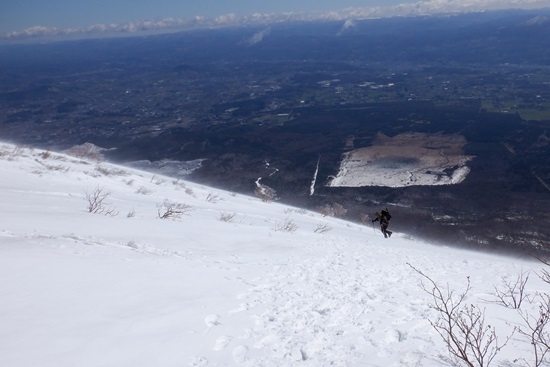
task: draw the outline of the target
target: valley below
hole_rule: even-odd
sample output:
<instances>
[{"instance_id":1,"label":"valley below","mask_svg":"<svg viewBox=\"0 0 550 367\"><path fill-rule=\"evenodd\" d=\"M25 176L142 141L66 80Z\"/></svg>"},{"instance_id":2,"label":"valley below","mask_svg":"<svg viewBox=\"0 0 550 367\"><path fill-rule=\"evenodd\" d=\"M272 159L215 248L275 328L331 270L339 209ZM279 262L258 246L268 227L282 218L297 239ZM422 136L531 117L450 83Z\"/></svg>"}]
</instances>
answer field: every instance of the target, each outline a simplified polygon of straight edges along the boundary
<instances>
[{"instance_id":1,"label":"valley below","mask_svg":"<svg viewBox=\"0 0 550 367\"><path fill-rule=\"evenodd\" d=\"M280 202L369 225L374 213L387 206L393 216L390 229L434 242L503 253L541 254L550 250L550 58L547 43L550 23L528 22L548 11L533 11L459 15L448 17L365 20L343 34L341 22L297 23L273 26L268 38L253 46L242 41L263 30L257 27L203 30L134 38L85 40L44 44L0 45L0 140L57 151L86 143L105 148L103 159L252 196L260 181ZM468 38L456 36L459 29L473 28Z\"/></svg>"}]
</instances>

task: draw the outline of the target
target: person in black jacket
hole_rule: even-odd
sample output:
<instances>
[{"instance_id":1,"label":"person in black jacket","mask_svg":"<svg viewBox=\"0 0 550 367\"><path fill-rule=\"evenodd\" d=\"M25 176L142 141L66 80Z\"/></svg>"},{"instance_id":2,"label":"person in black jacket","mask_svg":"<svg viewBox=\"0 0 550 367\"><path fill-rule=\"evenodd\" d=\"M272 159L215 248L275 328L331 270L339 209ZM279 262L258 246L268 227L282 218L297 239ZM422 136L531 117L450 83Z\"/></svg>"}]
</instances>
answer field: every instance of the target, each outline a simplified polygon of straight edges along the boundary
<instances>
[{"instance_id":1,"label":"person in black jacket","mask_svg":"<svg viewBox=\"0 0 550 367\"><path fill-rule=\"evenodd\" d=\"M382 212L376 212L375 215L376 218L372 220L372 223L379 221L381 230L384 235L385 238L390 238L393 232L388 230L389 222L391 218L391 216L389 212L386 207L386 209L381 211Z\"/></svg>"}]
</instances>

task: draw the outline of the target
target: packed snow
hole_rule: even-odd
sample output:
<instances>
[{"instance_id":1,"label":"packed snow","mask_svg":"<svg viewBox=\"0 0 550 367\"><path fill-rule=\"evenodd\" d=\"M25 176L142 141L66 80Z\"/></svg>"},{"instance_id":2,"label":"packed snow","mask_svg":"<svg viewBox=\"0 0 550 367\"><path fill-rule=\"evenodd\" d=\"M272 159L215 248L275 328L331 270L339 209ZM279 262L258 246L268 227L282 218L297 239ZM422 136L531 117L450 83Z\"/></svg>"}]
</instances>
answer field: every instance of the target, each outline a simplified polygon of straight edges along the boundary
<instances>
[{"instance_id":1,"label":"packed snow","mask_svg":"<svg viewBox=\"0 0 550 367\"><path fill-rule=\"evenodd\" d=\"M487 322L495 328L502 342L522 320L517 311L497 303L494 287L515 279L522 272L532 271L525 292L548 292L548 285L537 276L543 268L543 263L426 244L399 232L399 217L392 218L393 237L385 240L377 227L352 223L311 212L145 172L51 152L0 144L0 295L0 366L15 367L180 366L381 366L452 366L445 344L428 321L437 319L430 296L421 287L424 278L409 265L423 272L444 288L463 292L469 278L472 287L464 302L484 308ZM532 346L526 338L516 332L492 363L499 366L525 366L523 359L533 364ZM104 198L95 214L89 212L92 197ZM535 314L538 305L525 301L522 310ZM174 212L165 219L159 219L169 208Z\"/></svg>"}]
</instances>

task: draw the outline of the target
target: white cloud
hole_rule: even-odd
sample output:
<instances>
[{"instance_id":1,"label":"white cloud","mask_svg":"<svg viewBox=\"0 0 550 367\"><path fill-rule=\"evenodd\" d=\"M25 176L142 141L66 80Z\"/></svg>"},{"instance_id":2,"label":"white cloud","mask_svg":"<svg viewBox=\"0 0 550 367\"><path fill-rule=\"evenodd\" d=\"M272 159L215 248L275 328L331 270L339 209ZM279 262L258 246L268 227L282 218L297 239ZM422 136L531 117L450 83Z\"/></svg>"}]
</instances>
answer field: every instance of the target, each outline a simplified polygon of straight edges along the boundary
<instances>
[{"instance_id":1,"label":"white cloud","mask_svg":"<svg viewBox=\"0 0 550 367\"><path fill-rule=\"evenodd\" d=\"M356 21L353 19L347 19L344 23L342 27L338 33L338 35L342 34L348 30L352 28L356 27Z\"/></svg>"},{"instance_id":2,"label":"white cloud","mask_svg":"<svg viewBox=\"0 0 550 367\"><path fill-rule=\"evenodd\" d=\"M345 31L354 25L354 20L386 17L391 16L410 16L447 13L476 12L490 10L499 10L516 8L521 9L532 9L550 7L550 0L430 0L383 7L349 8L338 11L302 13L255 13L248 16L242 16L232 13L219 16L214 18L198 17L183 19L166 18L159 20L142 20L121 24L98 24L78 29L60 29L53 27L34 26L21 31L6 33L1 39L21 39L56 36L87 36L103 34L129 34L141 32L162 31L172 31L190 29L248 25L266 25L288 21L346 21L341 31ZM265 35L260 33L256 36L260 42Z\"/></svg>"},{"instance_id":3,"label":"white cloud","mask_svg":"<svg viewBox=\"0 0 550 367\"><path fill-rule=\"evenodd\" d=\"M266 28L256 33L251 37L248 39L246 43L250 46L252 46L257 44L263 41L264 38L269 34L271 30L270 28Z\"/></svg>"},{"instance_id":4,"label":"white cloud","mask_svg":"<svg viewBox=\"0 0 550 367\"><path fill-rule=\"evenodd\" d=\"M427 14L457 12L464 12L521 8L523 9L542 8L550 6L550 1L546 0L432 0L428 1L422 1L410 4L402 4L394 7L395 11L404 15Z\"/></svg>"}]
</instances>

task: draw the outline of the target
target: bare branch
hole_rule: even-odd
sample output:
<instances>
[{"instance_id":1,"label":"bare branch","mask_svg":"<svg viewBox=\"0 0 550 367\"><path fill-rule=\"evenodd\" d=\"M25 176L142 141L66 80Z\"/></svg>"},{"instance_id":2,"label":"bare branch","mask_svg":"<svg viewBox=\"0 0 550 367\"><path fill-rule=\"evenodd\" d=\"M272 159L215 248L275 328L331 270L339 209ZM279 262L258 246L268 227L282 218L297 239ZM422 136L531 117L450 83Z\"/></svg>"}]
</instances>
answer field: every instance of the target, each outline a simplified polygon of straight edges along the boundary
<instances>
[{"instance_id":1,"label":"bare branch","mask_svg":"<svg viewBox=\"0 0 550 367\"><path fill-rule=\"evenodd\" d=\"M539 274L539 277L545 282L549 284L550 284L550 272L548 270L544 269L543 269L541 274Z\"/></svg>"},{"instance_id":2,"label":"bare branch","mask_svg":"<svg viewBox=\"0 0 550 367\"><path fill-rule=\"evenodd\" d=\"M318 223L320 224L317 224L314 230L315 233L324 233L332 230L333 228L327 223L323 223L325 224Z\"/></svg>"},{"instance_id":3,"label":"bare branch","mask_svg":"<svg viewBox=\"0 0 550 367\"><path fill-rule=\"evenodd\" d=\"M112 193L104 191L104 187L98 187L92 192L85 191L85 196L88 203L88 212L93 213L99 213L103 211L105 205L105 201L107 197Z\"/></svg>"},{"instance_id":4,"label":"bare branch","mask_svg":"<svg viewBox=\"0 0 550 367\"><path fill-rule=\"evenodd\" d=\"M296 224L292 219L288 218L282 223L278 223L272 228L274 231L278 231L294 233L298 228Z\"/></svg>"},{"instance_id":5,"label":"bare branch","mask_svg":"<svg viewBox=\"0 0 550 367\"><path fill-rule=\"evenodd\" d=\"M216 194L210 193L209 193L206 198L207 203L208 202L215 203L221 200L220 196Z\"/></svg>"},{"instance_id":6,"label":"bare branch","mask_svg":"<svg viewBox=\"0 0 550 367\"><path fill-rule=\"evenodd\" d=\"M449 353L452 359L461 361L470 367L485 367L489 366L498 353L509 341L512 335L507 338L503 345L499 345L495 329L490 325L485 325L485 312L475 305L464 305L465 298L471 289L471 284L468 276L466 288L462 293L457 294L448 287L443 291L436 282L421 271L410 264L408 264L413 270L422 276L424 280L421 284L422 289L431 296L432 302L427 306L438 312L437 320L429 320L430 323L446 344Z\"/></svg>"},{"instance_id":7,"label":"bare branch","mask_svg":"<svg viewBox=\"0 0 550 367\"><path fill-rule=\"evenodd\" d=\"M233 222L233 220L236 215L236 213L228 213L224 212L220 214L219 220L225 222Z\"/></svg>"},{"instance_id":8,"label":"bare branch","mask_svg":"<svg viewBox=\"0 0 550 367\"><path fill-rule=\"evenodd\" d=\"M187 214L192 210L192 206L188 205L189 204L173 202L167 199L165 199L163 203L158 205L158 218L162 219L175 218L180 218L182 215Z\"/></svg>"},{"instance_id":9,"label":"bare branch","mask_svg":"<svg viewBox=\"0 0 550 367\"><path fill-rule=\"evenodd\" d=\"M538 315L532 315L525 311L520 312L520 315L524 321L524 326L517 328L518 333L528 338L533 349L534 359L534 363L533 367L541 367L545 361L545 356L549 353L550 349L550 295L546 293L542 294L538 293L539 305Z\"/></svg>"},{"instance_id":10,"label":"bare branch","mask_svg":"<svg viewBox=\"0 0 550 367\"><path fill-rule=\"evenodd\" d=\"M499 303L507 307L515 309L519 309L522 303L527 296L525 292L525 288L528 281L530 275L530 271L522 271L515 280L514 282L508 281L502 277L501 278L504 285L504 289L502 290L493 285L495 291L495 295L498 299L497 303Z\"/></svg>"}]
</instances>

